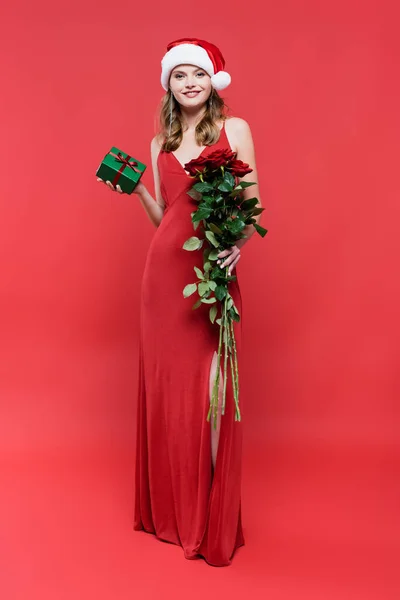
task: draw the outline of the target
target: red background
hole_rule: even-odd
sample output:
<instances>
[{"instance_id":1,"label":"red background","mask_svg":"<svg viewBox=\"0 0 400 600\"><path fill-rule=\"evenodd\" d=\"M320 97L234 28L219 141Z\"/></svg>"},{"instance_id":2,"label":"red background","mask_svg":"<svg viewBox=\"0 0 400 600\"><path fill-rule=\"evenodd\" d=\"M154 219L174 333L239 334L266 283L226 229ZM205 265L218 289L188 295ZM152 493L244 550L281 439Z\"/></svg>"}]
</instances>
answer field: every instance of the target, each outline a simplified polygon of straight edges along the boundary
<instances>
[{"instance_id":1,"label":"red background","mask_svg":"<svg viewBox=\"0 0 400 600\"><path fill-rule=\"evenodd\" d=\"M115 4L101 0L73 0L66 4L21 1L1 6L2 114L0 253L1 292L0 299L0 469L0 586L3 600L92 598L101 599L235 597L308 600L385 599L398 598L399 512L399 359L398 205L399 79L398 25L395 3L295 1L180 4L171 2ZM222 48L233 83L223 94L234 114L249 121L255 142L267 238L254 237L243 250L240 271L243 299L244 354L241 378L245 435L243 494L243 516L247 543L227 570L211 568L202 561L185 561L181 550L132 530L134 449L140 283L146 254L154 229L135 196L117 196L96 181L94 173L104 153L114 144L150 164L149 142L154 134L156 109L163 92L159 82L161 58L169 41L189 34L210 40ZM143 180L153 191L150 167Z\"/></svg>"}]
</instances>

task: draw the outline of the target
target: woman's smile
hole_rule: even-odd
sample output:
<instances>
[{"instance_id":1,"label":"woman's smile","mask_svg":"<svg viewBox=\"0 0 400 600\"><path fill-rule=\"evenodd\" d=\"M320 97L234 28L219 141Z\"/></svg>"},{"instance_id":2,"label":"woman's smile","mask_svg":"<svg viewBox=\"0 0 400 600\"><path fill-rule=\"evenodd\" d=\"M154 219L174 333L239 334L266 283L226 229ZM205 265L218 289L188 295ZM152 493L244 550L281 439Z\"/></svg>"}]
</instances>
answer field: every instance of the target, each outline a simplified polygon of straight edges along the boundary
<instances>
[{"instance_id":1,"label":"woman's smile","mask_svg":"<svg viewBox=\"0 0 400 600\"><path fill-rule=\"evenodd\" d=\"M192 91L184 92L184 94L186 97L193 98L197 96L197 95L202 92L199 90L195 91Z\"/></svg>"}]
</instances>

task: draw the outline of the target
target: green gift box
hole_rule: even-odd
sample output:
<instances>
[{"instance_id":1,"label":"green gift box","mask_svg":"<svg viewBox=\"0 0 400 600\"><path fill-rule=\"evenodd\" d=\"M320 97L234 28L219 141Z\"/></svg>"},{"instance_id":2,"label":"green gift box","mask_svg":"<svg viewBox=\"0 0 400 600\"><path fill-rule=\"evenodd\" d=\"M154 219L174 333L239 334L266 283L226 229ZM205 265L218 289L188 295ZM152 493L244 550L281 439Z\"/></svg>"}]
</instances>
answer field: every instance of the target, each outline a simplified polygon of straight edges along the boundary
<instances>
[{"instance_id":1,"label":"green gift box","mask_svg":"<svg viewBox=\"0 0 400 600\"><path fill-rule=\"evenodd\" d=\"M105 181L110 181L115 186L120 185L122 191L128 194L132 193L140 179L146 168L145 164L141 163L129 155L123 152L116 147L112 147L110 151L106 154L95 175Z\"/></svg>"}]
</instances>

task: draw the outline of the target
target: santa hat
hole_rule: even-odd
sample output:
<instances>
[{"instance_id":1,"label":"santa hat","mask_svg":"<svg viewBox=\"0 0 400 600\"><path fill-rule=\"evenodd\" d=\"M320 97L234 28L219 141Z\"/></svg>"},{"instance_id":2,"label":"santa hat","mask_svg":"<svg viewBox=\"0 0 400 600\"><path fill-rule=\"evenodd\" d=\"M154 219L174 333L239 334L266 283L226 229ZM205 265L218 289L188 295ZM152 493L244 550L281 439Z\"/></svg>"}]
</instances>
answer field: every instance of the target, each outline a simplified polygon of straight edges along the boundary
<instances>
[{"instance_id":1,"label":"santa hat","mask_svg":"<svg viewBox=\"0 0 400 600\"><path fill-rule=\"evenodd\" d=\"M188 64L197 66L205 70L211 78L211 83L214 88L218 90L225 89L231 82L231 76L223 70L225 65L225 61L219 49L214 45L206 41L195 38L183 38L170 43L167 47L167 51L161 62L162 71L161 78L161 84L164 89L168 90L169 79L171 71L177 66L183 64Z\"/></svg>"}]
</instances>

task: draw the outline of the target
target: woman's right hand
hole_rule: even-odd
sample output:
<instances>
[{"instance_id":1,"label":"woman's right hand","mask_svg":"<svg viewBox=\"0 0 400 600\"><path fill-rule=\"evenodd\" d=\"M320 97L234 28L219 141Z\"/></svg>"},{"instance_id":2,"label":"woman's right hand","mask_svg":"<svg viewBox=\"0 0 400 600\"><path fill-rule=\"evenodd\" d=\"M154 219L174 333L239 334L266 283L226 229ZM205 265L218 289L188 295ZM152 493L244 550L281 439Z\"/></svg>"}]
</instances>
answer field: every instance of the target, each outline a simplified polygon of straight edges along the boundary
<instances>
[{"instance_id":1,"label":"woman's right hand","mask_svg":"<svg viewBox=\"0 0 400 600\"><path fill-rule=\"evenodd\" d=\"M97 181L103 183L109 187L112 191L116 191L122 194L124 193L119 185L114 186L109 180L105 181L100 178L97 178ZM136 194L140 194L146 189L143 183L144 182L139 181L134 189L132 193Z\"/></svg>"}]
</instances>

